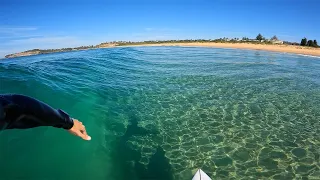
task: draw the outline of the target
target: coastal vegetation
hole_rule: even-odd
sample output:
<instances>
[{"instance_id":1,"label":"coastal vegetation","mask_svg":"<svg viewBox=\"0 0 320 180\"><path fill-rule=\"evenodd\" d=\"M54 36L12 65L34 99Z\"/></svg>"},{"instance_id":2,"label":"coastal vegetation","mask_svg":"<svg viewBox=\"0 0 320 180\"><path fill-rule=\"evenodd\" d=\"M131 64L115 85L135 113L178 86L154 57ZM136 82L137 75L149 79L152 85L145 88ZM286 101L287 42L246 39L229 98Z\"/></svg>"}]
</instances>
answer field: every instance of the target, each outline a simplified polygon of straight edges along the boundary
<instances>
[{"instance_id":1,"label":"coastal vegetation","mask_svg":"<svg viewBox=\"0 0 320 180\"><path fill-rule=\"evenodd\" d=\"M275 34L271 39L271 41L278 41L279 40Z\"/></svg>"},{"instance_id":2,"label":"coastal vegetation","mask_svg":"<svg viewBox=\"0 0 320 180\"><path fill-rule=\"evenodd\" d=\"M259 33L256 38L256 40L260 41L260 42L265 39L260 33Z\"/></svg>"},{"instance_id":3,"label":"coastal vegetation","mask_svg":"<svg viewBox=\"0 0 320 180\"><path fill-rule=\"evenodd\" d=\"M307 38L303 38L301 41L300 45L303 46L315 47L319 47L317 43L317 40L307 40Z\"/></svg>"},{"instance_id":4,"label":"coastal vegetation","mask_svg":"<svg viewBox=\"0 0 320 180\"><path fill-rule=\"evenodd\" d=\"M300 44L295 42L282 41L277 38L276 34L269 39L265 38L260 32L255 39L251 39L247 37L237 38L226 38L226 37L215 39L195 39L173 40L160 40L138 41L119 41L105 42L97 45L83 46L71 48L51 49L36 49L28 50L23 52L6 55L5 58L10 58L24 56L43 54L74 51L83 50L102 48L112 47L119 46L144 45L155 44L160 44L195 43L239 43L262 44L277 44L296 45L312 47L319 47L316 40L308 40L305 38L302 39Z\"/></svg>"},{"instance_id":5,"label":"coastal vegetation","mask_svg":"<svg viewBox=\"0 0 320 180\"><path fill-rule=\"evenodd\" d=\"M269 39L267 39L264 37L259 33L255 39L251 39L247 37L237 38L226 38L226 37L215 39L195 39L175 40L166 40L142 41L135 42L129 41L127 41L113 42L117 44L117 46L135 45L152 44L158 44L177 43L208 43L212 42L217 43L244 43L263 44L283 44L283 41L281 41L276 37L278 36L274 36Z\"/></svg>"}]
</instances>

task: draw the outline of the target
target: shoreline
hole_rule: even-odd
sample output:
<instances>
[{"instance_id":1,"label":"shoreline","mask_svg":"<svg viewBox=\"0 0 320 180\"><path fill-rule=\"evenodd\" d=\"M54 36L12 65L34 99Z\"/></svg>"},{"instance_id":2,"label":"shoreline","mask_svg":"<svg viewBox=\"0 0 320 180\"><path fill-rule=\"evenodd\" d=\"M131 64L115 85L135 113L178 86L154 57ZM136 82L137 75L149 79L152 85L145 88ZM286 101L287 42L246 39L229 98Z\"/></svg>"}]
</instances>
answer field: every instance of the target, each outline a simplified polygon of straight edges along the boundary
<instances>
[{"instance_id":1,"label":"shoreline","mask_svg":"<svg viewBox=\"0 0 320 180\"><path fill-rule=\"evenodd\" d=\"M311 56L320 57L320 48L309 47L293 45L275 44L265 44L243 43L235 43L221 42L223 43L215 42L188 42L186 43L157 43L125 44L114 44L111 46L103 46L91 48L63 51L58 51L44 53L40 53L41 50L32 52L28 51L11 54L10 57L2 58L5 59L15 58L18 57L31 56L43 54L50 54L62 52L67 52L87 50L94 49L114 48L117 47L135 47L166 46L171 47L169 46L188 47L204 47L227 48L236 49L255 50L259 50L275 52L290 53L290 54L303 55Z\"/></svg>"},{"instance_id":2,"label":"shoreline","mask_svg":"<svg viewBox=\"0 0 320 180\"><path fill-rule=\"evenodd\" d=\"M261 50L274 52L278 52L294 54L301 55L307 55L320 57L320 48L307 47L291 45L278 45L273 44L271 45L267 44L263 44L241 43L213 43L210 42L206 43L170 43L148 44L139 44L133 45L115 46L118 47L128 47L159 46L165 46L196 47L206 47L227 48L237 49L256 50Z\"/></svg>"}]
</instances>

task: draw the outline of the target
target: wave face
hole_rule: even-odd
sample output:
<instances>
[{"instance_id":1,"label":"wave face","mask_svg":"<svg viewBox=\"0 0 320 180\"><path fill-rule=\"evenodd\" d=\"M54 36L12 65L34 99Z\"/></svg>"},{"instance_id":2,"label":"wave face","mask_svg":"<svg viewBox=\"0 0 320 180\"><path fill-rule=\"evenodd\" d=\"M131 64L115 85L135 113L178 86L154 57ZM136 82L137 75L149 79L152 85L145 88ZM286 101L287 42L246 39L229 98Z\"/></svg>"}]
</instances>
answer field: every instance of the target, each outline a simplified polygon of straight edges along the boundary
<instances>
[{"instance_id":1,"label":"wave face","mask_svg":"<svg viewBox=\"0 0 320 180\"><path fill-rule=\"evenodd\" d=\"M0 61L0 93L19 93L37 98L56 108L61 108L73 117L82 120L93 140L86 142L60 129L42 127L26 130L8 130L0 133L0 179L28 179L32 180L55 179L96 179L100 180L157 179L191 179L195 168L201 168L214 179L256 179L273 178L277 179L312 178L317 179L320 175L320 62L317 58L286 54L260 51L190 47L122 47L24 57Z\"/></svg>"}]
</instances>

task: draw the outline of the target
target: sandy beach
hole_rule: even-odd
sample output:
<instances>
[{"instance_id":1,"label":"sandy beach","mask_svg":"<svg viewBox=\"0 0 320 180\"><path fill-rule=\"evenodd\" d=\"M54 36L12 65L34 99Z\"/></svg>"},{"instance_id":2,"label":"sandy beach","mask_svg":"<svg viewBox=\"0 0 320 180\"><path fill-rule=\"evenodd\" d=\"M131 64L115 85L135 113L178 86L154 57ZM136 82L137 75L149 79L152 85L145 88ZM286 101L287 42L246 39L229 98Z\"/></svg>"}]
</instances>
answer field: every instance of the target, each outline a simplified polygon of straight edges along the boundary
<instances>
[{"instance_id":1,"label":"sandy beach","mask_svg":"<svg viewBox=\"0 0 320 180\"><path fill-rule=\"evenodd\" d=\"M186 46L207 47L228 48L246 49L257 50L262 50L278 52L290 53L306 55L319 56L320 58L320 48L304 47L300 46L288 45L274 45L262 44L242 43L213 43L208 42L210 43L170 43L152 44L132 45L129 46Z\"/></svg>"},{"instance_id":2,"label":"sandy beach","mask_svg":"<svg viewBox=\"0 0 320 180\"><path fill-rule=\"evenodd\" d=\"M303 46L287 45L265 44L242 43L230 43L222 42L224 43L208 42L203 43L199 42L192 42L190 43L157 43L151 44L147 43L135 44L130 44L120 45L116 43L111 44L105 43L107 44L100 44L93 48L91 47L87 49L91 49L108 48L121 47L144 46L169 46L202 47L206 47L227 48L243 49L260 50L279 52L305 55L308 55L320 57L320 48L309 47ZM46 54L60 52L66 52L72 50L57 49L51 52L46 52L46 50L32 50L11 54L4 56L7 58L11 58L24 56L28 56L42 54ZM86 49L79 49L82 50L88 50ZM77 49L71 49L74 50L79 50ZM41 51L45 51L44 53Z\"/></svg>"}]
</instances>

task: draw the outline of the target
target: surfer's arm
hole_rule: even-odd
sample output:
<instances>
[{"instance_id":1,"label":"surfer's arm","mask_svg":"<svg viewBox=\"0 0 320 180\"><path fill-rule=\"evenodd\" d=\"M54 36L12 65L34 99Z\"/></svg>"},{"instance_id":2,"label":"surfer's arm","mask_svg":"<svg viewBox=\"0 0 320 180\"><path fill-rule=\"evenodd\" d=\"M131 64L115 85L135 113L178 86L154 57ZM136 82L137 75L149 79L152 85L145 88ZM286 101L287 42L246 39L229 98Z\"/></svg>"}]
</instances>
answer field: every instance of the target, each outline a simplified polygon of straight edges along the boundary
<instances>
[{"instance_id":1,"label":"surfer's arm","mask_svg":"<svg viewBox=\"0 0 320 180\"><path fill-rule=\"evenodd\" d=\"M59 109L55 109L44 103L40 101L30 97L21 95L0 95L0 103L2 111L2 115L0 114L0 120L2 118L4 122L5 126L2 128L7 129L24 129L36 127L41 126L50 126L58 128L62 128L67 130L73 134L87 140L90 138L87 134L85 128L80 121L71 118L68 114L63 111ZM1 127L1 121L0 124Z\"/></svg>"},{"instance_id":2,"label":"surfer's arm","mask_svg":"<svg viewBox=\"0 0 320 180\"><path fill-rule=\"evenodd\" d=\"M51 126L59 128L70 129L73 127L73 120L68 114L63 111L59 109L54 109L48 105L40 101L30 97L21 95L1 95L2 101L6 101L7 104L3 107L3 111L5 115L5 120L7 124L7 129L23 129L36 127L41 126Z\"/></svg>"}]
</instances>

